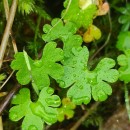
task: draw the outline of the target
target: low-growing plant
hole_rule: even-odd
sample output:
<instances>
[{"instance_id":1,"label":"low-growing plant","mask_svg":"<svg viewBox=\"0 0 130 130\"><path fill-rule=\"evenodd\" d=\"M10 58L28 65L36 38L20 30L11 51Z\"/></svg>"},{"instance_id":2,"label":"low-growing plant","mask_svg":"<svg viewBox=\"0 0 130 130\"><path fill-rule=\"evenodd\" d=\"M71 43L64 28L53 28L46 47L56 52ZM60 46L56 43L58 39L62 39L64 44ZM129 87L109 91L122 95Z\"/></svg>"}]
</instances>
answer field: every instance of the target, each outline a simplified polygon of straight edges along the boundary
<instances>
[{"instance_id":1,"label":"low-growing plant","mask_svg":"<svg viewBox=\"0 0 130 130\"><path fill-rule=\"evenodd\" d=\"M19 0L18 6L18 10L23 16L31 13L32 12L36 13L38 17L36 28L31 27L34 31L34 36L33 40L29 41L29 47L32 51L33 56L29 56L29 54L25 48L21 52L17 52L14 56L14 58L10 65L11 69L15 72L17 81L22 87L17 94L13 96L11 103L12 105L9 111L9 116L10 120L14 121L18 121L22 119L22 130L41 130L45 129L45 125L51 125L57 122L57 121L61 122L67 119L73 118L75 111L76 106L83 105L88 105L92 100L98 102L106 101L108 97L112 94L112 89L111 84L116 82L117 80L124 81L125 85L130 82L130 69L129 65L130 55L130 48L128 42L130 37L130 33L128 30L128 17L129 5L127 5L127 9L122 8L118 11L124 10L122 16L120 16L119 21L123 25L122 30L119 35L116 47L121 51L125 53L118 56L117 61L120 66L118 70L115 68L116 62L114 59L107 57L102 58L97 64L92 67L89 66L89 55L90 51L88 46L84 43L89 43L94 42L102 37L102 33L98 25L94 24L94 19L103 15L109 13L109 4L102 1L104 0L91 0L87 1L83 0L64 0L64 8L61 14L61 18L54 18L51 20L51 18L46 12L44 8L41 8L40 4L45 4L41 0L37 1L33 0ZM50 21L50 23L43 26L43 32L44 33L40 34L40 24L42 17ZM128 98L128 92L127 87L125 87L126 93L126 101ZM45 45L41 45L37 39L40 39ZM129 101L127 101L127 110L129 110ZM93 120L92 124L99 121ZM41 51L39 57L39 50L43 50ZM36 98L32 98L34 94ZM35 91L33 94L31 90ZM101 118L96 120L102 120Z\"/></svg>"},{"instance_id":2,"label":"low-growing plant","mask_svg":"<svg viewBox=\"0 0 130 130\"><path fill-rule=\"evenodd\" d=\"M22 88L19 93L13 99L11 103L15 105L10 109L9 114L11 120L17 121L24 117L22 125L23 130L28 130L32 129L43 130L43 124L46 123L50 125L54 123L58 120L63 121L65 114L69 118L73 116L73 110L75 105L87 104L91 101L91 97L96 101L103 101L107 99L108 95L112 95L112 89L109 83L113 83L117 81L118 77L118 71L112 68L115 66L115 61L110 58L104 58L100 61L95 69L91 70L87 67L89 55L89 51L87 47L82 45L82 37L76 33L81 27L85 29L92 25L93 19L96 15L98 9L95 4L92 3L85 8L79 8L78 0L69 1L67 0L63 3L66 9L62 12L62 19L52 19L51 25L47 24L43 26L44 35L43 33L42 38L46 43L45 48L44 46L42 57L38 60L32 60L25 51L16 53L14 61L12 61L11 66L12 70L17 70L16 77L18 81L21 85L26 85L30 82L38 97L36 101L32 102L30 98L30 91L26 88ZM62 89L68 88L66 96L71 101L65 109L61 104L61 98L57 95L53 95L55 89L51 88L50 77L56 81ZM64 48L58 48L56 41L60 39L62 45L58 45ZM76 104L70 107L72 103ZM21 112L18 111L22 108ZM62 114L60 113L62 109Z\"/></svg>"}]
</instances>

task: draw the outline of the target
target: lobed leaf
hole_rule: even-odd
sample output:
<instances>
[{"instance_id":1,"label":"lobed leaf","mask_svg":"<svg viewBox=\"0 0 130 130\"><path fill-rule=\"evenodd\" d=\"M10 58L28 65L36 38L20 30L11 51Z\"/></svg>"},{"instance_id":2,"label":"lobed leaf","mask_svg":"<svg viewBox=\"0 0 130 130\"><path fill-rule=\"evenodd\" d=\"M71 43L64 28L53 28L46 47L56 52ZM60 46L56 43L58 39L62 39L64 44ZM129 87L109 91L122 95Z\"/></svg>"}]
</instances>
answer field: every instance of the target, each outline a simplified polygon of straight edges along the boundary
<instances>
[{"instance_id":1,"label":"lobed leaf","mask_svg":"<svg viewBox=\"0 0 130 130\"><path fill-rule=\"evenodd\" d=\"M130 77L129 79L130 75L130 49L127 50L123 52L126 54L122 54L117 57L118 64L120 65L120 68L118 69L119 73L119 78L120 80L125 82L126 83L130 82Z\"/></svg>"},{"instance_id":2,"label":"lobed leaf","mask_svg":"<svg viewBox=\"0 0 130 130\"><path fill-rule=\"evenodd\" d=\"M22 125L22 130L26 130L31 128L32 126L33 130L35 127L35 130L42 130L43 128L43 123L40 117L37 116L33 114L30 108L30 104L33 102L30 100L30 93L29 89L25 88L24 88L19 91L19 95L18 93L14 98L13 97L12 104L14 104L17 106L13 106L9 111L9 118L13 121L17 121L24 117L24 119Z\"/></svg>"},{"instance_id":3,"label":"lobed leaf","mask_svg":"<svg viewBox=\"0 0 130 130\"><path fill-rule=\"evenodd\" d=\"M55 42L51 42L47 44L46 43L45 49L44 47L42 58L39 60L36 61L32 60L27 54L27 59L25 59L24 53L21 52L16 54L15 56L15 60L13 62L12 60L11 66L13 70L18 70L17 74L16 74L18 82L23 85L27 85L31 80L32 82L39 90L42 89L42 88L50 85L50 81L49 76L50 76L56 80L57 80L62 77L63 73L63 68L61 64L57 63L63 59L63 53L62 49L58 48L56 48L56 44ZM31 68L31 70L29 70L26 60L28 59L28 63Z\"/></svg>"},{"instance_id":4,"label":"lobed leaf","mask_svg":"<svg viewBox=\"0 0 130 130\"><path fill-rule=\"evenodd\" d=\"M42 118L46 123L50 125L51 124L55 123L57 120L57 107L60 106L61 102L59 96L55 95L51 95L55 92L54 91L52 88L45 87L45 89L44 87L40 93L38 101L35 103L31 104L31 108L34 114Z\"/></svg>"},{"instance_id":5,"label":"lobed leaf","mask_svg":"<svg viewBox=\"0 0 130 130\"><path fill-rule=\"evenodd\" d=\"M31 101L30 97L30 93L29 89L25 88L21 89L17 95L13 98L12 102L15 106L12 107L9 112L9 116L12 121L17 121L24 117L22 124L22 129L24 130L33 129L38 130L42 130L44 122L50 125L56 122L58 117L57 108L61 103L59 96L55 95L51 95L55 92L54 91L52 88L48 87L44 87L41 91L39 95L38 101L34 103Z\"/></svg>"},{"instance_id":6,"label":"lobed leaf","mask_svg":"<svg viewBox=\"0 0 130 130\"><path fill-rule=\"evenodd\" d=\"M80 35L73 35L76 33L77 29L77 28L75 24L71 22L67 22L65 25L62 21L63 20L57 19L53 19L50 26L49 24L44 25L43 30L45 33L44 35L43 33L42 39L47 42L48 42L58 39L62 40L64 45L63 44L64 55L65 57L69 57L71 49L74 47L78 47L81 46L82 42L82 39Z\"/></svg>"},{"instance_id":7,"label":"lobed leaf","mask_svg":"<svg viewBox=\"0 0 130 130\"><path fill-rule=\"evenodd\" d=\"M43 130L43 126L44 124L43 120L39 117L35 115L31 112L31 109L26 116L25 116L23 121L22 124L22 130Z\"/></svg>"},{"instance_id":8,"label":"lobed leaf","mask_svg":"<svg viewBox=\"0 0 130 130\"><path fill-rule=\"evenodd\" d=\"M130 37L130 31L125 31L127 32L120 32L120 34L118 36L118 40L116 46L119 50L124 51L127 49L130 49L130 43L129 45Z\"/></svg>"},{"instance_id":9,"label":"lobed leaf","mask_svg":"<svg viewBox=\"0 0 130 130\"><path fill-rule=\"evenodd\" d=\"M73 54L70 58L70 60L68 60L65 62L64 63L64 71L65 73L61 80L58 80L60 87L65 88L70 87L68 90L67 95L74 103L78 105L83 104L81 103L87 104L89 103L91 99L91 95L93 96L94 100L98 101L102 101L106 100L107 96L111 94L112 92L112 90L110 86L107 82L111 83L115 82L118 78L118 71L114 69L110 69L113 68L115 65L115 61L109 58L105 58L100 61L96 68L92 71L88 70L87 65L88 58L89 54L88 49L84 46L85 47L73 48L72 50L72 54Z\"/></svg>"},{"instance_id":10,"label":"lobed leaf","mask_svg":"<svg viewBox=\"0 0 130 130\"><path fill-rule=\"evenodd\" d=\"M129 15L130 9L130 4L126 4L126 7L125 8L123 7L118 8L117 10L121 13L123 14L120 16L118 20L120 24L124 24L123 25L121 29L122 32L128 31L130 26L130 13Z\"/></svg>"},{"instance_id":11,"label":"lobed leaf","mask_svg":"<svg viewBox=\"0 0 130 130\"><path fill-rule=\"evenodd\" d=\"M95 74L96 72L96 78L95 82L92 82L92 84L94 84L92 88L92 93L94 100L99 101L97 100L102 101L106 100L107 96L107 95L111 95L112 91L111 87L108 83L107 85L107 82L112 83L113 83L118 80L118 71L114 69L110 69L113 68L115 65L115 61L113 59L107 58L102 59L100 62L99 62L97 66L93 71Z\"/></svg>"},{"instance_id":12,"label":"lobed leaf","mask_svg":"<svg viewBox=\"0 0 130 130\"><path fill-rule=\"evenodd\" d=\"M62 106L59 108L57 108L58 114L58 121L62 122L65 118L68 119L72 118L74 115L74 110L76 106L73 102L71 102L69 98L63 98L62 102Z\"/></svg>"},{"instance_id":13,"label":"lobed leaf","mask_svg":"<svg viewBox=\"0 0 130 130\"><path fill-rule=\"evenodd\" d=\"M43 30L46 34L45 35L44 33L42 37L44 41L49 42L56 39L60 38L60 39L64 38L65 39L71 35L75 33L76 33L77 29L74 23L69 22L65 24L63 24L62 20L57 18L56 18L52 20L51 25L48 24L44 25Z\"/></svg>"},{"instance_id":14,"label":"lobed leaf","mask_svg":"<svg viewBox=\"0 0 130 130\"><path fill-rule=\"evenodd\" d=\"M68 3L71 1L67 0L66 0L64 4L64 7L67 9L63 10L62 15L64 20L70 21L76 24L79 29L81 27L86 28L92 24L95 14L96 16L97 9L96 4L89 4L89 6L86 6L88 7L84 9L80 8L79 1L80 0L72 0L70 4ZM69 4L69 8L68 6Z\"/></svg>"}]
</instances>

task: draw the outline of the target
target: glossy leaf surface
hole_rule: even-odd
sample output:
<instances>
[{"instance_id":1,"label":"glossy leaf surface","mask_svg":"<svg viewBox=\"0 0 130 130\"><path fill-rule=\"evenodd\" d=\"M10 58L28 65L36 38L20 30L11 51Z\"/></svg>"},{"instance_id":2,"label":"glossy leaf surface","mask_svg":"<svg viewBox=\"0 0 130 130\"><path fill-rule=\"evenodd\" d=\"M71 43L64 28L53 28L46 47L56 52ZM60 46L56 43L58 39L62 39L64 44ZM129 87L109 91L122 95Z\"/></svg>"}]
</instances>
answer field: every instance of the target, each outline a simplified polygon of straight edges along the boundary
<instances>
[{"instance_id":1,"label":"glossy leaf surface","mask_svg":"<svg viewBox=\"0 0 130 130\"><path fill-rule=\"evenodd\" d=\"M119 55L117 59L118 63L120 66L119 71L118 69L120 76L119 74L119 78L120 80L125 82L126 83L130 82L130 49L127 50L123 52L126 54L123 54Z\"/></svg>"},{"instance_id":2,"label":"glossy leaf surface","mask_svg":"<svg viewBox=\"0 0 130 130\"><path fill-rule=\"evenodd\" d=\"M85 8L80 8L79 0L72 0L70 4L69 2L71 1L67 0L64 2L64 7L67 9L63 11L62 14L62 15L64 19L65 20L70 21L76 23L77 27L79 28L81 27L86 28L90 25L92 24L94 16L96 15L97 7L96 9L96 4L91 4L91 3Z\"/></svg>"},{"instance_id":3,"label":"glossy leaf surface","mask_svg":"<svg viewBox=\"0 0 130 130\"><path fill-rule=\"evenodd\" d=\"M89 71L87 67L87 63L89 54L88 49L84 46L85 47L73 48L72 51L72 57L66 62L64 62L65 66L64 67L64 71L65 73L61 80L58 81L60 86L63 88L65 88L70 87L67 93L67 95L74 103L78 105L83 104L81 103L87 104L90 102L91 98L91 96L97 101L102 101L106 100L107 96L112 94L112 90L109 84L107 83L112 83L116 81L118 78L118 71L114 69L112 69L115 65L115 61L109 58L105 58L101 60L97 66L93 71Z\"/></svg>"},{"instance_id":4,"label":"glossy leaf surface","mask_svg":"<svg viewBox=\"0 0 130 130\"><path fill-rule=\"evenodd\" d=\"M68 22L64 25L63 21L59 19L53 19L51 23L51 25L47 24L43 27L43 30L45 34L44 33L42 37L44 41L48 42L58 39L58 40L60 39L63 43L64 56L67 57L69 57L71 49L74 47L78 47L81 46L82 42L82 39L80 35L76 35L75 32L76 34L77 29L76 25L74 23Z\"/></svg>"},{"instance_id":5,"label":"glossy leaf surface","mask_svg":"<svg viewBox=\"0 0 130 130\"><path fill-rule=\"evenodd\" d=\"M37 117L39 116L33 114L30 108L30 104L32 104L32 102L30 98L30 93L29 89L25 88L24 88L19 91L19 95L18 93L14 98L13 97L12 104L16 105L12 107L9 112L10 112L9 114L9 118L13 121L17 121L24 117L22 124L22 130L29 130L31 126L34 130L35 127L35 130L42 130L43 128L43 122L40 117Z\"/></svg>"},{"instance_id":6,"label":"glossy leaf surface","mask_svg":"<svg viewBox=\"0 0 130 130\"><path fill-rule=\"evenodd\" d=\"M130 49L130 41L129 43L130 39L130 31L125 31L127 32L120 32L120 34L118 36L118 40L116 46L119 50L124 51L128 49Z\"/></svg>"},{"instance_id":7,"label":"glossy leaf surface","mask_svg":"<svg viewBox=\"0 0 130 130\"><path fill-rule=\"evenodd\" d=\"M21 89L17 95L13 98L12 103L14 106L10 110L9 116L12 121L17 121L23 118L22 127L23 130L33 130L31 129L41 130L43 129L43 125L45 121L48 125L55 123L57 120L58 113L57 112L57 107L59 107L61 103L59 96L55 95L53 95L54 91L52 88L48 87L44 87L41 91L39 95L38 101L34 103L31 101L30 97L30 93L29 89L25 88Z\"/></svg>"},{"instance_id":8,"label":"glossy leaf surface","mask_svg":"<svg viewBox=\"0 0 130 130\"><path fill-rule=\"evenodd\" d=\"M35 103L31 104L31 108L33 113L38 116L42 118L46 123L50 125L56 122L57 120L57 107L60 106L61 102L60 98L58 97L60 96L55 95L51 95L55 92L54 91L53 89L49 87L45 87L45 89L44 87L40 93L38 101Z\"/></svg>"},{"instance_id":9,"label":"glossy leaf surface","mask_svg":"<svg viewBox=\"0 0 130 130\"><path fill-rule=\"evenodd\" d=\"M39 60L33 61L27 54L27 59L25 58L24 53L22 52L20 52L15 55L15 59L11 64L11 68L14 70L18 70L17 74L16 75L18 80L20 84L25 85L29 83L31 80L34 85L35 85L38 90L42 89L42 88L50 85L50 80L48 76L48 75L55 79L56 80L60 78L63 74L63 68L61 64L57 63L57 62L62 60L63 58L63 53L62 49L58 48L56 48L56 44L55 42L51 42L47 44L44 49L43 52L42 58ZM28 65L30 66L30 71L28 66ZM27 61L25 60L29 60Z\"/></svg>"}]
</instances>

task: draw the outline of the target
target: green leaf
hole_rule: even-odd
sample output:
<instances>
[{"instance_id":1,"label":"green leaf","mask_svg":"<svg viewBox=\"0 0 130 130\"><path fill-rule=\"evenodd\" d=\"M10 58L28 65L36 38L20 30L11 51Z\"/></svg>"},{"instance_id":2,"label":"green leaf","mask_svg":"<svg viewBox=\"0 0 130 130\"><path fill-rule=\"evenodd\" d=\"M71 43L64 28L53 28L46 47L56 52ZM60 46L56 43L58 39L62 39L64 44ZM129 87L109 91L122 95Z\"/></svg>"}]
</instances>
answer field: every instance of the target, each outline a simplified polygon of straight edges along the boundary
<instances>
[{"instance_id":1,"label":"green leaf","mask_svg":"<svg viewBox=\"0 0 130 130\"><path fill-rule=\"evenodd\" d=\"M15 106L12 107L9 112L9 116L12 121L17 121L24 117L22 124L22 130L33 130L31 129L38 130L42 130L44 122L50 125L56 122L58 118L57 106L58 107L59 107L61 103L59 96L55 95L51 95L55 92L54 91L52 88L48 87L44 87L41 91L39 95L38 101L34 103L31 101L30 97L30 93L29 89L25 88L21 89L17 95L13 98L12 102Z\"/></svg>"},{"instance_id":2,"label":"green leaf","mask_svg":"<svg viewBox=\"0 0 130 130\"><path fill-rule=\"evenodd\" d=\"M121 15L118 20L120 22L118 23L124 24L128 22L129 22L129 17L126 15Z\"/></svg>"},{"instance_id":3,"label":"green leaf","mask_svg":"<svg viewBox=\"0 0 130 130\"><path fill-rule=\"evenodd\" d=\"M29 90L24 88L25 89L21 89L18 95L17 95L13 98L12 103L13 104L18 105L10 109L10 119L14 121L18 121L19 120L27 114L27 109L28 109L31 102L30 99L30 94ZM21 106L22 110L23 111L19 111ZM27 96L24 96L25 95Z\"/></svg>"},{"instance_id":4,"label":"green leaf","mask_svg":"<svg viewBox=\"0 0 130 130\"><path fill-rule=\"evenodd\" d=\"M119 78L120 80L125 82L126 83L130 82L130 49L127 50L123 52L126 54L122 54L117 57L118 65L119 63L120 67L118 71L119 71Z\"/></svg>"},{"instance_id":5,"label":"green leaf","mask_svg":"<svg viewBox=\"0 0 130 130\"><path fill-rule=\"evenodd\" d=\"M95 79L93 80L92 78L91 85L93 85L92 88L92 95L95 101L103 101L107 99L107 95L111 95L112 91L111 86L106 82L113 83L118 80L118 76L119 74L117 70L113 69L110 68L113 68L115 65L115 61L113 59L107 58L102 59L100 62L99 62L97 66L93 71L96 75L96 81Z\"/></svg>"},{"instance_id":6,"label":"green leaf","mask_svg":"<svg viewBox=\"0 0 130 130\"><path fill-rule=\"evenodd\" d=\"M73 35L76 33L77 29L77 28L74 23L68 22L65 24L61 21L63 20L57 19L53 19L50 26L49 24L44 25L43 30L46 34L42 34L44 35L42 37L44 41L49 42L57 39L60 40L58 39L62 40L62 41L64 45L63 44L64 55L65 57L69 57L70 53L70 51L71 51L73 47L77 47L81 46L82 42L82 40L81 36L77 35Z\"/></svg>"},{"instance_id":7,"label":"green leaf","mask_svg":"<svg viewBox=\"0 0 130 130\"><path fill-rule=\"evenodd\" d=\"M35 115L30 111L29 112L25 117L22 123L22 130L43 130L43 126L44 124L43 120L39 117Z\"/></svg>"},{"instance_id":8,"label":"green leaf","mask_svg":"<svg viewBox=\"0 0 130 130\"><path fill-rule=\"evenodd\" d=\"M68 60L64 61L64 71L65 73L61 80L58 80L60 87L65 88L70 87L68 90L67 95L74 103L78 105L83 104L81 103L87 104L89 103L91 99L91 95L93 96L94 100L98 101L102 101L106 100L108 94L109 96L112 92L112 90L110 86L107 82L111 83L115 82L118 78L118 71L114 69L110 69L113 68L115 65L115 61L109 58L105 58L101 60L97 66L93 71L89 71L87 67L87 63L89 55L88 49L84 46L85 47L73 48L72 51L72 55Z\"/></svg>"},{"instance_id":9,"label":"green leaf","mask_svg":"<svg viewBox=\"0 0 130 130\"><path fill-rule=\"evenodd\" d=\"M122 29L121 27L121 31L126 32L124 31L128 31L130 26L130 22L128 21L127 23L123 24Z\"/></svg>"},{"instance_id":10,"label":"green leaf","mask_svg":"<svg viewBox=\"0 0 130 130\"><path fill-rule=\"evenodd\" d=\"M62 102L62 106L59 108L57 108L58 114L58 121L62 122L65 118L68 119L72 118L74 115L74 110L76 106L73 102L71 102L69 98L63 98Z\"/></svg>"},{"instance_id":11,"label":"green leaf","mask_svg":"<svg viewBox=\"0 0 130 130\"><path fill-rule=\"evenodd\" d=\"M121 31L124 31L122 32L127 31L128 31L130 26L130 12L129 14L130 10L130 4L126 4L126 7L124 8L125 7L117 8L118 11L122 13L122 14L118 19L119 23L123 24L122 29L121 27Z\"/></svg>"},{"instance_id":12,"label":"green leaf","mask_svg":"<svg viewBox=\"0 0 130 130\"><path fill-rule=\"evenodd\" d=\"M80 0L72 0L68 8L68 5L70 1L68 0L66 0L64 4L64 6L66 9L67 10L63 10L62 15L64 20L70 21L75 23L79 29L81 27L86 28L92 24L94 16L96 15L97 8L95 4L91 4L86 8L84 9L80 8L79 1Z\"/></svg>"},{"instance_id":13,"label":"green leaf","mask_svg":"<svg viewBox=\"0 0 130 130\"><path fill-rule=\"evenodd\" d=\"M3 72L1 75L0 73L0 83L2 83L2 79L3 81L6 77L6 76Z\"/></svg>"},{"instance_id":14,"label":"green leaf","mask_svg":"<svg viewBox=\"0 0 130 130\"><path fill-rule=\"evenodd\" d=\"M45 87L45 89L44 87L40 93L38 101L35 103L31 104L31 108L34 114L42 118L46 123L50 125L56 122L57 120L57 107L60 106L61 102L59 96L55 95L51 95L55 92L54 91L53 89L49 87Z\"/></svg>"},{"instance_id":15,"label":"green leaf","mask_svg":"<svg viewBox=\"0 0 130 130\"><path fill-rule=\"evenodd\" d=\"M13 104L17 106L13 106L9 111L9 118L13 121L17 121L24 117L25 115L25 117L22 124L22 130L31 130L33 128L35 130L42 130L43 128L43 122L40 117L37 116L33 114L30 108L30 104L32 103L30 99L30 93L29 89L25 88L22 89L18 92L20 93L15 96L14 97L12 101L12 105Z\"/></svg>"},{"instance_id":16,"label":"green leaf","mask_svg":"<svg viewBox=\"0 0 130 130\"><path fill-rule=\"evenodd\" d=\"M130 42L129 44L130 38L130 31L125 31L127 32L120 32L119 37L118 35L118 40L116 46L119 50L124 51L127 49L130 49Z\"/></svg>"},{"instance_id":17,"label":"green leaf","mask_svg":"<svg viewBox=\"0 0 130 130\"><path fill-rule=\"evenodd\" d=\"M62 49L58 48L56 48L56 44L55 42L51 42L47 44L46 45L44 48L42 58L39 60L34 61L27 55L25 59L24 53L21 52L16 54L15 56L15 60L11 63L11 68L14 70L18 70L17 74L16 74L18 82L23 85L25 85L29 83L32 79L32 83L36 86L36 88L40 90L42 88L50 85L50 81L49 76L50 76L56 80L57 80L62 77L63 73L63 68L61 64L57 63L63 59L63 53ZM28 63L31 69L32 70L29 70L28 65Z\"/></svg>"},{"instance_id":18,"label":"green leaf","mask_svg":"<svg viewBox=\"0 0 130 130\"><path fill-rule=\"evenodd\" d=\"M69 22L64 25L61 19L56 18L52 20L51 25L48 24L44 25L43 30L46 34L42 34L44 35L42 37L44 41L49 42L59 38L60 39L66 39L75 33L76 33L77 29L74 23Z\"/></svg>"}]
</instances>

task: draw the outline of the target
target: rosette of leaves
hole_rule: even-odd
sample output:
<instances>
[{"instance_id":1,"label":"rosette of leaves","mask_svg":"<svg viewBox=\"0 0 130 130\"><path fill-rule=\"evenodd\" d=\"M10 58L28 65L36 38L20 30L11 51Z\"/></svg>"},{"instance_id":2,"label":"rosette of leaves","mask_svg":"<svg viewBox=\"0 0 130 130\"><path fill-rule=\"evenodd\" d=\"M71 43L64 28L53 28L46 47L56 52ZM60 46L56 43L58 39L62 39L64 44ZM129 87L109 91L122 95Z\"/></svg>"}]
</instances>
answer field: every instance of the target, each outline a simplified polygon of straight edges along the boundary
<instances>
[{"instance_id":1,"label":"rosette of leaves","mask_svg":"<svg viewBox=\"0 0 130 130\"><path fill-rule=\"evenodd\" d=\"M50 40L49 39L53 40L60 39L63 41L64 59L63 63L64 67L64 75L61 79L56 81L60 84L61 88L66 88L70 87L67 93L67 96L72 99L74 103L79 105L83 103L85 104L89 103L91 99L91 94L95 100L98 101L102 101L106 99L108 94L109 96L112 92L112 90L110 86L107 82L113 83L114 82L118 79L118 71L114 69L110 69L113 68L115 64L114 60L110 59L111 58L106 58L100 61L99 66L98 64L97 68L90 72L87 68L87 63L89 55L88 49L85 47L81 48L81 40L77 39L79 38L77 36L74 40L70 37L76 36L73 34L75 33L74 29L71 31L70 27L73 28L75 27L73 26L69 22L64 25L63 25L62 21L55 21L57 20L51 22L52 26L48 25L45 25L43 29L46 34L43 35L43 39L46 41ZM79 45L75 46L76 41L78 41ZM69 26L67 25L71 25L72 26ZM61 31L64 30L64 32ZM58 33L55 32L59 31L58 32Z\"/></svg>"},{"instance_id":2,"label":"rosette of leaves","mask_svg":"<svg viewBox=\"0 0 130 130\"><path fill-rule=\"evenodd\" d=\"M92 4L92 1L89 2L89 1L86 1L87 4L87 2L90 4L84 7L86 8L82 8L81 5L81 3L79 3L83 1L75 0L65 0L64 5L64 7L67 9L63 10L62 15L64 20L74 22L77 26L79 28L81 27L86 28L91 25L96 14L97 10L96 4ZM85 5L84 3L83 5Z\"/></svg>"},{"instance_id":3,"label":"rosette of leaves","mask_svg":"<svg viewBox=\"0 0 130 130\"><path fill-rule=\"evenodd\" d=\"M72 102L71 101L69 98L63 98L62 102L62 106L59 108L57 108L58 114L58 121L62 122L64 119L69 119L73 117L74 115L74 110L76 107L76 105Z\"/></svg>"},{"instance_id":4,"label":"rosette of leaves","mask_svg":"<svg viewBox=\"0 0 130 130\"><path fill-rule=\"evenodd\" d=\"M30 98L30 93L29 89L25 88L21 89L17 95L13 98L12 102L15 106L12 107L9 112L9 118L13 121L17 121L23 118L22 126L22 130L43 130L43 128L44 122L50 125L51 124L55 123L57 120L57 108L61 103L60 98L56 95L51 95L55 92L54 91L52 88L48 87L44 87L41 91L37 102L35 103L32 102Z\"/></svg>"},{"instance_id":5,"label":"rosette of leaves","mask_svg":"<svg viewBox=\"0 0 130 130\"><path fill-rule=\"evenodd\" d=\"M122 32L122 30L118 36L118 38L116 46L119 50L124 51L128 49L130 49L130 45L129 40L130 42L130 31Z\"/></svg>"},{"instance_id":6,"label":"rosette of leaves","mask_svg":"<svg viewBox=\"0 0 130 130\"><path fill-rule=\"evenodd\" d=\"M120 66L119 70L118 68L119 74L119 78L120 80L125 82L126 83L130 82L130 49L129 49L125 51L124 50L124 54L119 55L117 59L118 63Z\"/></svg>"},{"instance_id":7,"label":"rosette of leaves","mask_svg":"<svg viewBox=\"0 0 130 130\"><path fill-rule=\"evenodd\" d=\"M57 40L62 40L63 44L64 56L68 57L70 54L70 52L73 47L77 47L81 46L82 42L82 39L80 35L75 35L75 34L77 30L77 28L75 24L71 22L67 22L65 25L62 20L55 18L57 19L53 19L50 26L49 24L44 25L43 30L45 34L42 35L42 39L47 42L53 41L59 39Z\"/></svg>"},{"instance_id":8,"label":"rosette of leaves","mask_svg":"<svg viewBox=\"0 0 130 130\"><path fill-rule=\"evenodd\" d=\"M23 52L18 52L15 56L15 60L13 60L11 64L11 68L14 70L18 70L17 74L16 75L17 79L20 84L25 85L32 81L32 84L35 86L36 90L41 90L42 88L50 85L50 81L49 76L56 80L61 78L63 76L64 70L61 64L56 62L58 62L62 60L63 58L63 50L59 48L56 48L56 44L55 42L51 42L47 44L46 45L43 50L43 54L41 59L39 60L33 60L26 54L25 56Z\"/></svg>"},{"instance_id":9,"label":"rosette of leaves","mask_svg":"<svg viewBox=\"0 0 130 130\"><path fill-rule=\"evenodd\" d=\"M67 97L68 97L77 105L83 104L81 103L87 104L90 102L91 98L91 96L93 97L95 101L103 101L107 99L108 95L111 95L112 91L111 86L107 83L114 83L118 78L118 71L114 69L111 69L115 66L115 62L113 59L107 58L102 59L97 66L93 71L88 70L87 65L89 54L87 47L84 46L82 49L82 47L74 48L72 49L72 53L71 57L67 60L64 61L64 75L58 82L61 88L68 88Z\"/></svg>"}]
</instances>

